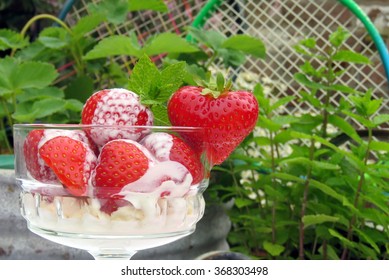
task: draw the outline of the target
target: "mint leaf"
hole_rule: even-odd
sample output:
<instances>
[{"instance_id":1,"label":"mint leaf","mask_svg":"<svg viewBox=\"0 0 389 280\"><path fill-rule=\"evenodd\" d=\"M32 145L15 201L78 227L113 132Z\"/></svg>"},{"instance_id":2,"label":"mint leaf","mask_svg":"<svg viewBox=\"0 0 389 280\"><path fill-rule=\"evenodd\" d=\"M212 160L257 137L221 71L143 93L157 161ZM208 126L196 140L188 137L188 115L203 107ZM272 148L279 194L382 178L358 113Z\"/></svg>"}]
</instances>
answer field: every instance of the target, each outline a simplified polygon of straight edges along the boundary
<instances>
[{"instance_id":1,"label":"mint leaf","mask_svg":"<svg viewBox=\"0 0 389 280\"><path fill-rule=\"evenodd\" d=\"M133 40L129 37L122 35L115 35L103 39L90 51L83 58L87 60L93 59L104 58L111 56L120 55L124 55L140 57L142 53L138 46L133 44Z\"/></svg>"},{"instance_id":2,"label":"mint leaf","mask_svg":"<svg viewBox=\"0 0 389 280\"><path fill-rule=\"evenodd\" d=\"M363 55L349 50L340 50L331 58L335 61L346 62L360 64L367 64L371 63L370 59Z\"/></svg>"},{"instance_id":3,"label":"mint leaf","mask_svg":"<svg viewBox=\"0 0 389 280\"><path fill-rule=\"evenodd\" d=\"M329 40L331 44L335 47L339 47L350 37L350 33L342 28L343 27L338 27L338 28L335 32L330 35Z\"/></svg>"},{"instance_id":4,"label":"mint leaf","mask_svg":"<svg viewBox=\"0 0 389 280\"><path fill-rule=\"evenodd\" d=\"M161 71L159 71L156 65L152 62L148 56L145 55L136 63L128 83L128 89L129 89L140 95L141 103L149 107L152 111L154 115L154 125L170 125L169 119L167 113L166 103L173 92L177 90L181 85L186 74L186 64L182 62L171 64Z\"/></svg>"},{"instance_id":5,"label":"mint leaf","mask_svg":"<svg viewBox=\"0 0 389 280\"><path fill-rule=\"evenodd\" d=\"M152 111L154 115L154 125L161 126L169 126L171 125L168 117L167 111L167 107L163 105L159 104L160 105L156 104L152 106Z\"/></svg>"},{"instance_id":6,"label":"mint leaf","mask_svg":"<svg viewBox=\"0 0 389 280\"><path fill-rule=\"evenodd\" d=\"M162 102L166 102L171 97L172 93L179 89L183 82L184 78L186 74L186 62L180 62L168 66L162 70L159 82L159 94L155 99Z\"/></svg>"},{"instance_id":7,"label":"mint leaf","mask_svg":"<svg viewBox=\"0 0 389 280\"><path fill-rule=\"evenodd\" d=\"M144 55L138 61L135 65L129 79L128 88L136 93L140 95L141 99L149 99L155 93L153 93L158 85L158 82L160 78L160 74L156 65L152 62L148 56Z\"/></svg>"},{"instance_id":8,"label":"mint leaf","mask_svg":"<svg viewBox=\"0 0 389 280\"><path fill-rule=\"evenodd\" d=\"M321 224L327 222L332 222L330 223L336 222L340 219L337 217L321 214L317 214L315 215L305 215L302 219L303 224L304 222L304 227L307 227L311 225Z\"/></svg>"},{"instance_id":9,"label":"mint leaf","mask_svg":"<svg viewBox=\"0 0 389 280\"><path fill-rule=\"evenodd\" d=\"M199 50L198 48L184 39L178 35L174 33L161 33L151 38L143 49L146 54L150 56L165 53L189 53L198 52Z\"/></svg>"},{"instance_id":10,"label":"mint leaf","mask_svg":"<svg viewBox=\"0 0 389 280\"><path fill-rule=\"evenodd\" d=\"M269 254L273 256L273 257L278 256L285 250L285 247L281 245L272 243L267 241L266 240L263 244L264 248Z\"/></svg>"},{"instance_id":11,"label":"mint leaf","mask_svg":"<svg viewBox=\"0 0 389 280\"><path fill-rule=\"evenodd\" d=\"M311 49L315 48L317 43L315 38L306 38L308 39L304 39L299 42L300 45L309 49Z\"/></svg>"}]
</instances>

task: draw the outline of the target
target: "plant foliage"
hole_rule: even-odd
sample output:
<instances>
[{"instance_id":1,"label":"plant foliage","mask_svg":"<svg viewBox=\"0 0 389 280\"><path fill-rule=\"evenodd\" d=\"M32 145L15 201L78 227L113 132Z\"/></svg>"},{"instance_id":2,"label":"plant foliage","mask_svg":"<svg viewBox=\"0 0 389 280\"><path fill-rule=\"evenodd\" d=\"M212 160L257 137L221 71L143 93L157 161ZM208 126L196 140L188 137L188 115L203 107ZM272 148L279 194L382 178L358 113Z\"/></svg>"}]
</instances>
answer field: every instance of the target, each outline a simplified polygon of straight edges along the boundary
<instances>
[{"instance_id":1,"label":"plant foliage","mask_svg":"<svg viewBox=\"0 0 389 280\"><path fill-rule=\"evenodd\" d=\"M212 195L224 200L234 202L230 215L233 225L229 240L233 249L251 255L256 258L293 259L389 259L389 199L388 145L384 138L375 137L381 130L380 125L388 121L388 115L378 113L383 101L372 97L372 91L360 92L341 83L341 78L347 69L342 66L349 63L368 64L368 58L342 47L349 34L340 28L330 36L325 48L320 48L315 38L304 39L294 49L306 59L294 77L304 89L300 91L300 96L283 98L275 101L266 95L260 83L256 86L254 92L259 101L261 112L254 135L248 138L224 165L214 170L217 187L211 188ZM303 105L307 103L316 110L293 116L284 116L282 108L293 99ZM338 106L334 106L337 92L343 93ZM259 150L259 158L251 156Z\"/></svg>"}]
</instances>

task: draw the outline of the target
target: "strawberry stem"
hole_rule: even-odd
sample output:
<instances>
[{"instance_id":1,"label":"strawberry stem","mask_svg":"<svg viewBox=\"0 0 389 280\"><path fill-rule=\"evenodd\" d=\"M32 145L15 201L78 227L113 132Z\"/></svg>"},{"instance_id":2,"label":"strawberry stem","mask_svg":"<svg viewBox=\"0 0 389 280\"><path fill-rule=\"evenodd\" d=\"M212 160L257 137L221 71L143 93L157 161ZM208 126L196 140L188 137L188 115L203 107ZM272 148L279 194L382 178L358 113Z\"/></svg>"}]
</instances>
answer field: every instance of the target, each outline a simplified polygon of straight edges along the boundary
<instances>
[{"instance_id":1,"label":"strawberry stem","mask_svg":"<svg viewBox=\"0 0 389 280\"><path fill-rule=\"evenodd\" d=\"M201 93L203 95L210 95L214 98L217 99L217 98L230 90L232 86L232 82L230 79L226 82L224 77L219 71L216 75L216 81L215 78L210 78L209 82L207 83L202 82L198 84L204 88Z\"/></svg>"}]
</instances>

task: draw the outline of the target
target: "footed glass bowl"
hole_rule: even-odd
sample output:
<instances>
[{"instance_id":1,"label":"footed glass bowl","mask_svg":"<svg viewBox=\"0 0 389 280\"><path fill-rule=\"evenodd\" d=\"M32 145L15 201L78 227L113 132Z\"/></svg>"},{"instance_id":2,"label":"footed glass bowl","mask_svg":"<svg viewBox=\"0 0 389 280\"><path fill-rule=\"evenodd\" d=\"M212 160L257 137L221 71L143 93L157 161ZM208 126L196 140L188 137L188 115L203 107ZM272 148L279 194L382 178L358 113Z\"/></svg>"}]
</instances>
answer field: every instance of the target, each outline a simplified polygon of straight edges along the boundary
<instances>
[{"instance_id":1,"label":"footed glass bowl","mask_svg":"<svg viewBox=\"0 0 389 280\"><path fill-rule=\"evenodd\" d=\"M128 259L138 251L170 243L193 232L197 223L203 215L205 206L202 194L208 185L210 164L206 159L206 143L192 145L182 139L192 139L203 133L202 128L186 127L165 127L82 125L63 125L42 124L38 125L14 125L15 164L16 180L22 190L20 198L21 212L31 231L47 239L57 243L89 251L97 259Z\"/></svg>"}]
</instances>

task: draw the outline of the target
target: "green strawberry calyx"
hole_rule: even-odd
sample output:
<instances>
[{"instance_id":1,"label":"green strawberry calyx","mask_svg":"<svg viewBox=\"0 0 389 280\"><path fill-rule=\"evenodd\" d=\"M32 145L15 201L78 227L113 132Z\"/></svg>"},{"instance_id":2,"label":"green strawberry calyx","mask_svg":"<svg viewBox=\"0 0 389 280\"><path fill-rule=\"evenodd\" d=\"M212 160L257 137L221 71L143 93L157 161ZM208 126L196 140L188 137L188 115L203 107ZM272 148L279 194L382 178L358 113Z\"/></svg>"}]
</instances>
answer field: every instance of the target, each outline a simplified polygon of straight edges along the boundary
<instances>
[{"instance_id":1,"label":"green strawberry calyx","mask_svg":"<svg viewBox=\"0 0 389 280\"><path fill-rule=\"evenodd\" d=\"M231 90L232 86L232 82L230 79L226 81L223 75L219 72L218 72L215 79L211 77L209 82L207 83L203 81L198 82L199 85L203 87L201 94L205 96L209 95L216 99L222 95L227 93Z\"/></svg>"}]
</instances>

